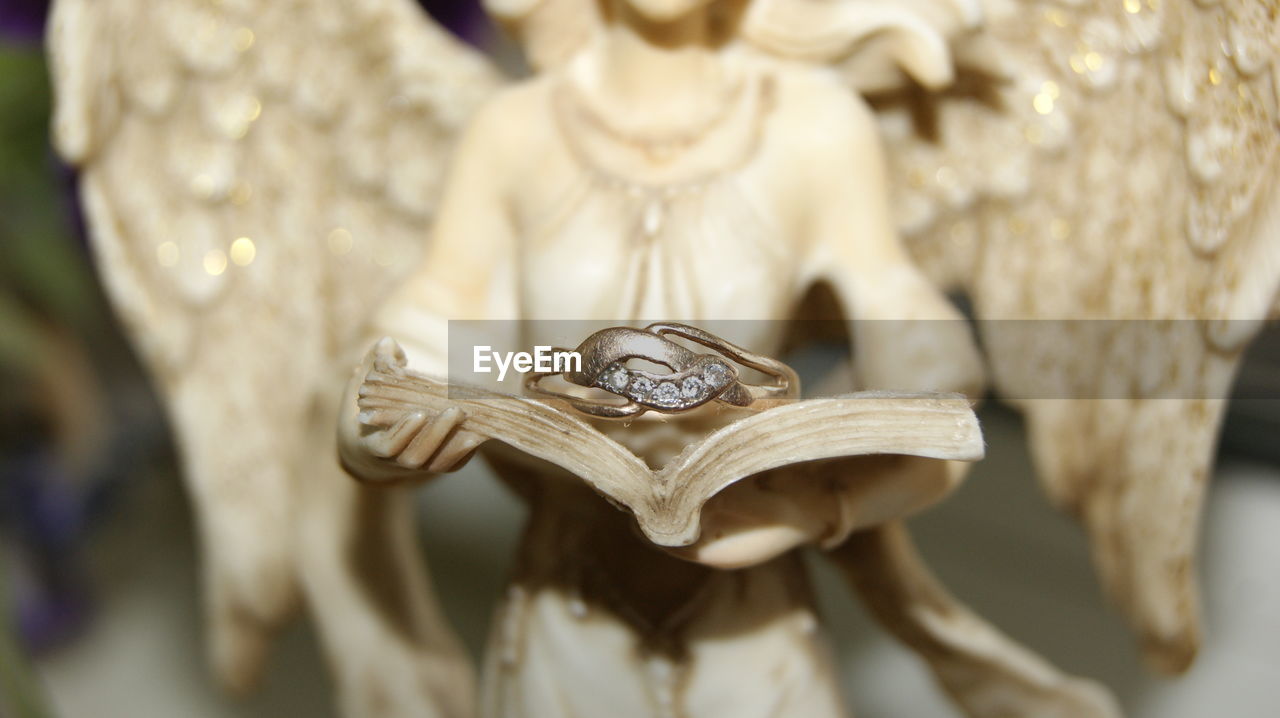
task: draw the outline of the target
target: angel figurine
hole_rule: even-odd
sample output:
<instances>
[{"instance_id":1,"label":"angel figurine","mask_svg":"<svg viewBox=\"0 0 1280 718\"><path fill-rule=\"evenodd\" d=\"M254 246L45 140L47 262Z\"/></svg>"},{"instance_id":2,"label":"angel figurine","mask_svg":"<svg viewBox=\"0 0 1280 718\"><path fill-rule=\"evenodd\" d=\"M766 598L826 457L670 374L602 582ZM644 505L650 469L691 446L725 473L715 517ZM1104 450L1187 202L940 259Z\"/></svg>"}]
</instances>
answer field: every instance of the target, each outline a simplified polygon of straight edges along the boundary
<instances>
[{"instance_id":1,"label":"angel figurine","mask_svg":"<svg viewBox=\"0 0 1280 718\"><path fill-rule=\"evenodd\" d=\"M270 633L301 596L317 621L346 716L469 715L475 710L472 670L435 604L413 534L408 489L353 483L335 462L335 412L346 467L372 483L437 474L461 463L483 439L463 411L361 416L355 399L369 372L350 368L379 336L399 341L407 370L440 377L448 319L594 319L612 322L758 320L732 341L767 355L778 348L773 329L814 285L828 285L855 326L855 369L864 388L977 392L983 371L967 331L957 319L938 287L965 289L980 319L1215 319L1158 335L1166 365L1155 371L1112 337L1036 344L994 322L981 325L996 386L1028 412L1032 446L1051 497L1086 521L1106 583L1131 616L1156 664L1181 671L1195 653L1194 530L1226 386L1240 352L1275 301L1280 264L1274 239L1276 19L1259 2L1028 2L1017 6L956 0L560 0L493 2L490 11L515 27L538 74L501 90L497 73L403 0L291 3L58 0L50 27L59 151L81 168L81 190L105 284L168 401L200 524L215 669L232 687L247 687L257 675ZM481 710L485 715L843 715L792 547L822 542L880 621L927 660L942 685L969 715L1115 715L1114 701L1096 684L1062 675L967 611L928 575L899 519L943 497L964 473L948 460L911 458L864 474L866 496L896 499L877 517L854 510L856 480L743 481L705 504L701 537L679 550L651 545L586 485L498 458L498 470L531 504L531 522L488 658ZM611 434L656 463L663 426L689 437L699 430L680 421L637 423ZM1131 401L1097 401L1106 386L1139 387ZM1194 389L1173 398L1151 375Z\"/></svg>"},{"instance_id":2,"label":"angel figurine","mask_svg":"<svg viewBox=\"0 0 1280 718\"><path fill-rule=\"evenodd\" d=\"M912 263L895 236L877 127L871 111L837 76L821 66L783 61L737 41L756 24L777 33L812 31L784 5L621 0L603 5L600 26L563 66L495 94L477 113L459 143L422 265L372 318L373 334L394 337L409 369L428 376L448 377L446 320L602 320L636 324L647 318L674 318L694 324L727 319L748 320L733 341L756 350L777 343L776 330L815 284L828 283L855 324L859 374L866 387L896 390L976 390L981 384L981 364L960 317ZM958 471L935 459L928 466L791 472L741 481L701 506L701 531L665 553L592 489L547 469L493 462L498 474L529 502L530 519L510 590L501 606L484 673L483 716L636 715L844 715L830 664L814 637L816 614L795 548L811 543L839 547L853 532L892 523L939 499L957 484ZM357 411L357 395L368 396L367 365L351 382L338 434L345 466L363 480L384 481L449 471L476 450L481 438L463 409ZM1006 696L1031 711L1110 715L1106 694L1036 664L1039 676L1015 663L1013 647L974 620L948 636L964 659L932 655L945 682L957 662L1003 664ZM655 467L667 462L669 441L681 447L707 431L705 414L688 421L637 422L610 435ZM906 41L896 50L929 81L946 76L945 57L922 56ZM956 697L977 712L995 689L980 678L982 690L953 681ZM885 561L857 560L851 571L896 565L902 547L884 541ZM909 622L917 601L910 586L889 610ZM1005 656L977 658L976 635ZM900 16L890 11L876 20L889 30ZM658 350L636 356L669 365ZM886 574L874 582L878 592L895 582ZM633 356L628 349L600 348L614 357ZM742 685L746 676L761 676L757 690Z\"/></svg>"}]
</instances>

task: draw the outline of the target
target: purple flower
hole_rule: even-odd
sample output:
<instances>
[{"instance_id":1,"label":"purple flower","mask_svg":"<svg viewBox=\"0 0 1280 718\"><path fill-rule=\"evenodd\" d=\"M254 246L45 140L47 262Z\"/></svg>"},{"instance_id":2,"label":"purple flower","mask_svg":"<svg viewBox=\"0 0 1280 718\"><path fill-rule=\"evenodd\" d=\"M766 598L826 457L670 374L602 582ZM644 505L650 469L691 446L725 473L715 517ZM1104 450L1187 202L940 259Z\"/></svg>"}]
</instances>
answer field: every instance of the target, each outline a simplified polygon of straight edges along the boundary
<instances>
[{"instance_id":1,"label":"purple flower","mask_svg":"<svg viewBox=\"0 0 1280 718\"><path fill-rule=\"evenodd\" d=\"M40 41L43 35L45 21L49 7L49 0L0 0L0 42L34 43Z\"/></svg>"},{"instance_id":2,"label":"purple flower","mask_svg":"<svg viewBox=\"0 0 1280 718\"><path fill-rule=\"evenodd\" d=\"M419 0L422 7L438 22L463 40L476 45L483 44L492 32L488 18L478 0Z\"/></svg>"}]
</instances>

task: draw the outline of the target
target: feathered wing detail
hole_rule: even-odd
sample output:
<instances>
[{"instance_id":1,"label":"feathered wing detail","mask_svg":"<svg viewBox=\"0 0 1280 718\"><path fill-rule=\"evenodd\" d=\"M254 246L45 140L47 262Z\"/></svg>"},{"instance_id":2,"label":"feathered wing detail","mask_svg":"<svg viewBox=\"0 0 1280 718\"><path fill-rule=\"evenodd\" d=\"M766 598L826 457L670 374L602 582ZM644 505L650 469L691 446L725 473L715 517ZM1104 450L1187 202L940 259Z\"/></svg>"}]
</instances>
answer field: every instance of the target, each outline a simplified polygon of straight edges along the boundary
<instances>
[{"instance_id":1,"label":"feathered wing detail","mask_svg":"<svg viewBox=\"0 0 1280 718\"><path fill-rule=\"evenodd\" d=\"M295 545L295 524L307 524L299 497L324 479L298 471L309 454L334 456L332 428L320 419L330 412L338 359L370 310L415 261L425 240L451 144L472 111L500 82L486 62L434 24L411 0L226 0L216 3L203 0L58 0L48 35L56 91L55 136L60 153L79 168L95 257L114 306L153 373L169 406L201 530L215 662L221 678L237 687L253 680L268 627L280 620L294 598L300 552L320 548Z\"/></svg>"},{"instance_id":2,"label":"feathered wing detail","mask_svg":"<svg viewBox=\"0 0 1280 718\"><path fill-rule=\"evenodd\" d=\"M989 10L984 30L956 42L957 83L942 94L906 91L876 99L895 182L897 217L913 253L936 280L972 297L999 392L1025 412L1038 473L1054 501L1079 516L1089 532L1103 581L1133 621L1154 664L1172 672L1187 668L1198 646L1197 592L1193 560L1199 515L1224 403L1240 354L1277 298L1280 269L1279 131L1280 8L1273 1L1085 0L1070 3L1028 2ZM983 73L964 67L967 55L983 58Z\"/></svg>"}]
</instances>

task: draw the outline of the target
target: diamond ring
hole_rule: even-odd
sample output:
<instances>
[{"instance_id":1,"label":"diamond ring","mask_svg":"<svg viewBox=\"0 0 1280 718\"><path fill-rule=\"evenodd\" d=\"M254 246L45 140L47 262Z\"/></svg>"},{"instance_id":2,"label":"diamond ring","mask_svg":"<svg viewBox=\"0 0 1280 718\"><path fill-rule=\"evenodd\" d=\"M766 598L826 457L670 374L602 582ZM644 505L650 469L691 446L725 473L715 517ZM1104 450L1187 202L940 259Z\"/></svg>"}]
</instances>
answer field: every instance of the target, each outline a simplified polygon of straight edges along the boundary
<instances>
[{"instance_id":1,"label":"diamond ring","mask_svg":"<svg viewBox=\"0 0 1280 718\"><path fill-rule=\"evenodd\" d=\"M781 362L746 350L696 327L674 323L655 323L644 328L614 327L596 332L583 341L576 351L583 359L579 370L561 373L543 372L525 374L524 385L529 393L563 400L582 413L601 418L629 418L651 411L670 414L688 411L713 401L741 407L752 407L763 400L788 400L798 397L799 383L795 372ZM543 382L554 375L577 387L602 390L624 400L621 404L614 398L603 399L549 388ZM738 366L755 370L765 375L768 383L752 384L742 381ZM670 373L658 373L627 365L632 358L667 367ZM716 353L700 353L672 340L668 336L679 337L711 349Z\"/></svg>"}]
</instances>

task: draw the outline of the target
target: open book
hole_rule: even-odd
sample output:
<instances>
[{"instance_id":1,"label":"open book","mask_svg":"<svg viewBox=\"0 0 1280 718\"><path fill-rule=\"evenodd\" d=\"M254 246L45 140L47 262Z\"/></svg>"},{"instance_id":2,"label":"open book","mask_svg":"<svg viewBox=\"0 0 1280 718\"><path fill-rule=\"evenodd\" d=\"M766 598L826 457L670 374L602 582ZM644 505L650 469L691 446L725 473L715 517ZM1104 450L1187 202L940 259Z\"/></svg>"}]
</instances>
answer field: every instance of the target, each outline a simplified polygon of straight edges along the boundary
<instances>
[{"instance_id":1,"label":"open book","mask_svg":"<svg viewBox=\"0 0 1280 718\"><path fill-rule=\"evenodd\" d=\"M915 394L867 392L804 400L770 408L724 426L693 443L661 469L653 470L642 459L577 416L539 400L469 387L452 386L408 369L402 356L391 341L375 347L372 365L359 392L360 411L440 413L454 406L464 413L466 429L556 465L576 475L613 502L630 509L647 539L661 546L685 546L697 540L702 506L713 496L735 482L763 471L808 461L878 454L910 455L945 460L975 461L983 457L984 447L978 422L965 396L954 394Z\"/></svg>"}]
</instances>

